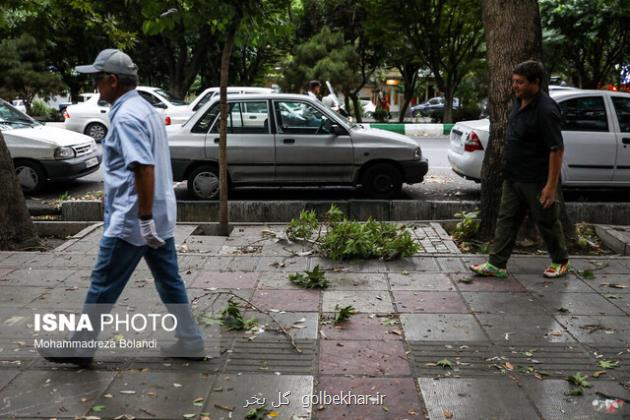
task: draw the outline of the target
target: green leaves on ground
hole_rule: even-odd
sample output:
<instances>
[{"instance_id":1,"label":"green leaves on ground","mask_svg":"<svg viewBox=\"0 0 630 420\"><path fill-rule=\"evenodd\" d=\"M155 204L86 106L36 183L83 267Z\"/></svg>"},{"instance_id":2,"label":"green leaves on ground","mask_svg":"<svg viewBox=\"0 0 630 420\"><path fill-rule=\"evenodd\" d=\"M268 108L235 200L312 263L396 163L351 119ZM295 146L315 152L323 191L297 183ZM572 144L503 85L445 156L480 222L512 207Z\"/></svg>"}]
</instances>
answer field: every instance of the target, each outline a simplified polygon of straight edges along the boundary
<instances>
[{"instance_id":1,"label":"green leaves on ground","mask_svg":"<svg viewBox=\"0 0 630 420\"><path fill-rule=\"evenodd\" d=\"M279 414L275 411L268 409L265 405L260 407L251 409L246 413L245 418L247 420L264 420L271 417L275 417Z\"/></svg>"},{"instance_id":2,"label":"green leaves on ground","mask_svg":"<svg viewBox=\"0 0 630 420\"><path fill-rule=\"evenodd\" d=\"M453 364L450 360L446 359L442 359L436 362L436 366L441 367L445 369L453 369Z\"/></svg>"},{"instance_id":3,"label":"green leaves on ground","mask_svg":"<svg viewBox=\"0 0 630 420\"><path fill-rule=\"evenodd\" d=\"M618 361L604 360L599 360L598 363L598 367L602 368L603 369L613 369L619 367L619 363Z\"/></svg>"},{"instance_id":4,"label":"green leaves on ground","mask_svg":"<svg viewBox=\"0 0 630 420\"><path fill-rule=\"evenodd\" d=\"M577 387L570 390L569 394L574 396L583 395L583 388L587 388L591 387L591 383L587 381L588 377L578 371L576 374L568 377L567 380L570 384Z\"/></svg>"},{"instance_id":5,"label":"green leaves on ground","mask_svg":"<svg viewBox=\"0 0 630 420\"><path fill-rule=\"evenodd\" d=\"M351 305L342 307L336 304L335 309L335 315L334 322L335 324L347 321L353 315L357 313L356 309L352 306Z\"/></svg>"},{"instance_id":6,"label":"green leaves on ground","mask_svg":"<svg viewBox=\"0 0 630 420\"><path fill-rule=\"evenodd\" d=\"M419 244L413 240L410 232L404 227L389 223L375 221L370 219L366 222L351 221L344 217L340 209L333 204L328 211L324 214L321 221L318 220L314 211L302 211L299 218L291 221L287 230L287 236L291 239L301 239L310 241L317 247L324 257L334 260L353 259L378 259L391 260L411 256L420 250ZM313 237L317 229L319 233L314 239ZM320 232L324 232L323 237Z\"/></svg>"},{"instance_id":7,"label":"green leaves on ground","mask_svg":"<svg viewBox=\"0 0 630 420\"><path fill-rule=\"evenodd\" d=\"M303 273L294 273L289 275L289 280L294 284L301 287L309 289L317 288L324 289L328 287L329 283L325 276L325 272L321 270L319 265L316 265L312 271L308 271L308 270Z\"/></svg>"},{"instance_id":8,"label":"green leaves on ground","mask_svg":"<svg viewBox=\"0 0 630 420\"><path fill-rule=\"evenodd\" d=\"M222 311L222 317L223 325L227 327L228 329L241 331L244 330L250 330L258 325L258 320L254 318L245 319L242 314L238 303L234 298L229 298L227 307Z\"/></svg>"},{"instance_id":9,"label":"green leaves on ground","mask_svg":"<svg viewBox=\"0 0 630 420\"><path fill-rule=\"evenodd\" d=\"M474 237L478 231L480 226L479 211L477 208L475 211L469 212L459 212L455 214L456 218L460 219L455 228L452 235L455 240L462 241L468 240Z\"/></svg>"}]
</instances>

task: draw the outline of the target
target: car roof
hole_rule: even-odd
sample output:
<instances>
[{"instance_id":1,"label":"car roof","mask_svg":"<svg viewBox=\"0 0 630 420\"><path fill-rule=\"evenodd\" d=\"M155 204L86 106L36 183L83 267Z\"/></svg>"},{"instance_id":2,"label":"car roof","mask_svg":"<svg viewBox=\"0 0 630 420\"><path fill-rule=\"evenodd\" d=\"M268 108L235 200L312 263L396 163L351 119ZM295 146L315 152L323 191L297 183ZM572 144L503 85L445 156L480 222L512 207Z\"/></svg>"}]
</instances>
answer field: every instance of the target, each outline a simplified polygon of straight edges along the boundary
<instances>
[{"instance_id":1,"label":"car roof","mask_svg":"<svg viewBox=\"0 0 630 420\"><path fill-rule=\"evenodd\" d=\"M312 100L308 95L301 94L281 93L255 93L253 94L233 94L229 95L229 100L232 101L236 100L277 99ZM218 96L212 100L214 102L218 100Z\"/></svg>"},{"instance_id":2,"label":"car roof","mask_svg":"<svg viewBox=\"0 0 630 420\"><path fill-rule=\"evenodd\" d=\"M550 96L555 99L559 99L569 97L579 97L595 95L614 96L621 96L625 97L630 98L630 93L613 91L607 90L585 89L570 89L564 90L555 90L550 93Z\"/></svg>"}]
</instances>

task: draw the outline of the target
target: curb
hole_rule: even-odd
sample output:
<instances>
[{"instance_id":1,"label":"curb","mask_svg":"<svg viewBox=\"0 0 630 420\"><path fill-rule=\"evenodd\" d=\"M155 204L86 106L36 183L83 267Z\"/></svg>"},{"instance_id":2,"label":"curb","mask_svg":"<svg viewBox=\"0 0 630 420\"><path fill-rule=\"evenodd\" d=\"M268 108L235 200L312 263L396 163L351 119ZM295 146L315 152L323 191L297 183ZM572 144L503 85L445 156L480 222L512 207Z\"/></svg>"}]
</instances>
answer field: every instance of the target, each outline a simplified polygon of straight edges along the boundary
<instances>
[{"instance_id":1,"label":"curb","mask_svg":"<svg viewBox=\"0 0 630 420\"><path fill-rule=\"evenodd\" d=\"M328 210L331 204L335 204L347 217L355 220L364 221L368 219L396 221L452 219L457 212L471 211L479 207L479 202L475 201L362 200L316 201L294 200L296 201L229 201L229 217L231 222L236 223L250 222L273 223L289 222L292 218L298 218L302 209L313 210L322 213ZM574 221L610 225L630 225L630 214L627 203L567 203L568 216ZM177 222L218 222L219 201L177 201ZM104 216L101 201L69 201L61 203L62 221L102 221Z\"/></svg>"},{"instance_id":2,"label":"curb","mask_svg":"<svg viewBox=\"0 0 630 420\"><path fill-rule=\"evenodd\" d=\"M454 123L441 124L421 123L368 123L369 128L375 128L394 132L412 137L434 137L449 136L454 124Z\"/></svg>"}]
</instances>

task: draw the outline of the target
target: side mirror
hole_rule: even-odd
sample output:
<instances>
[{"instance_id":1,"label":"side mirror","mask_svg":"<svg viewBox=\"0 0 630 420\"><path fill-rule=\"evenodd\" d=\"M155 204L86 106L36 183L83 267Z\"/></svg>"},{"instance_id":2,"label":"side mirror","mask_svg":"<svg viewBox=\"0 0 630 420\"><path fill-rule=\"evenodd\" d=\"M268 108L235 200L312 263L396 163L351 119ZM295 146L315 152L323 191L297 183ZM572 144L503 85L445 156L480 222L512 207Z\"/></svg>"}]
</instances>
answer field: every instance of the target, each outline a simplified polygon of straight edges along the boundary
<instances>
[{"instance_id":1,"label":"side mirror","mask_svg":"<svg viewBox=\"0 0 630 420\"><path fill-rule=\"evenodd\" d=\"M338 124L337 124L334 123L330 125L331 131L336 135L347 135L347 131L343 127Z\"/></svg>"}]
</instances>

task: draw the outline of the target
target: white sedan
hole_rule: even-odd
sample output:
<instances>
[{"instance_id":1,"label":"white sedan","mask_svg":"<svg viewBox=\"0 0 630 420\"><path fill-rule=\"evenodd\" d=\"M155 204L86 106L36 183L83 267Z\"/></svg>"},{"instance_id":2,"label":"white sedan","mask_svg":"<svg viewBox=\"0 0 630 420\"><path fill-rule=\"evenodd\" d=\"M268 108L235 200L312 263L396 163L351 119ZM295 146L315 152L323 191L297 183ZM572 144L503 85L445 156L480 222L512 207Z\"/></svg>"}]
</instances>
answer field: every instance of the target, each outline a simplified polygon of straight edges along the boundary
<instances>
[{"instance_id":1,"label":"white sedan","mask_svg":"<svg viewBox=\"0 0 630 420\"><path fill-rule=\"evenodd\" d=\"M92 94L86 101L76 104L68 106L64 113L65 127L66 129L86 134L93 138L97 141L101 141L106 135L109 128L109 121L108 114L110 106L107 102L100 100L99 94ZM159 88L142 86L138 86L137 90L140 95L155 107L158 112L163 116L166 125L176 124L180 124L188 120L193 113L185 102L176 98L169 93Z\"/></svg>"},{"instance_id":2,"label":"white sedan","mask_svg":"<svg viewBox=\"0 0 630 420\"><path fill-rule=\"evenodd\" d=\"M565 148L564 158L561 173L561 185L581 187L595 186L612 187L616 186L623 187L630 186L630 94L610 91L596 90L565 89L551 91L551 97L561 106L563 117L562 132ZM448 158L454 172L465 178L479 182L481 178L481 170L484 153L488 145L490 122L487 118L482 120L466 121L456 123L451 132Z\"/></svg>"}]
</instances>

